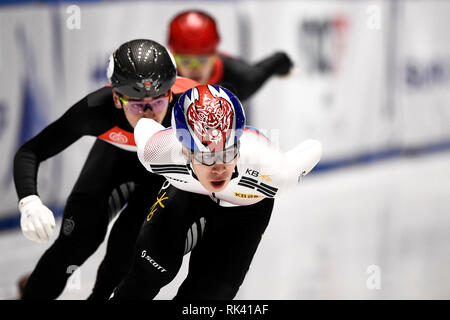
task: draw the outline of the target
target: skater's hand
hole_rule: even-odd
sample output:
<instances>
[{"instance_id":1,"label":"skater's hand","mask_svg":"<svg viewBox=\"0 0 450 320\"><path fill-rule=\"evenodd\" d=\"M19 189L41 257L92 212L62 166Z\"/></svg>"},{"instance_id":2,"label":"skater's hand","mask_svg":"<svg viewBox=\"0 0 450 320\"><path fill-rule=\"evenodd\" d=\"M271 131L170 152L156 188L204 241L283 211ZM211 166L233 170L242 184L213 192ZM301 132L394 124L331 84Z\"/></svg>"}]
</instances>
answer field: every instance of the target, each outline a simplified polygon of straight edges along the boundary
<instances>
[{"instance_id":1,"label":"skater's hand","mask_svg":"<svg viewBox=\"0 0 450 320\"><path fill-rule=\"evenodd\" d=\"M39 243L48 241L52 235L55 224L55 220L52 211L48 209L45 205L43 205L40 199L37 195L31 195L21 199L19 202L19 209L21 213L21 227L24 235L27 239L35 241Z\"/></svg>"},{"instance_id":2,"label":"skater's hand","mask_svg":"<svg viewBox=\"0 0 450 320\"><path fill-rule=\"evenodd\" d=\"M317 164L320 160L322 156L322 146L321 142L317 140L310 139L304 141L293 149L285 153L284 163L283 165L287 168L290 176L298 176L298 182L301 177L307 175ZM291 172L289 172L290 168Z\"/></svg>"},{"instance_id":3,"label":"skater's hand","mask_svg":"<svg viewBox=\"0 0 450 320\"><path fill-rule=\"evenodd\" d=\"M275 73L276 75L283 76L288 75L291 70L293 67L293 63L288 55L284 52L278 52L273 55L277 58L278 64Z\"/></svg>"}]
</instances>

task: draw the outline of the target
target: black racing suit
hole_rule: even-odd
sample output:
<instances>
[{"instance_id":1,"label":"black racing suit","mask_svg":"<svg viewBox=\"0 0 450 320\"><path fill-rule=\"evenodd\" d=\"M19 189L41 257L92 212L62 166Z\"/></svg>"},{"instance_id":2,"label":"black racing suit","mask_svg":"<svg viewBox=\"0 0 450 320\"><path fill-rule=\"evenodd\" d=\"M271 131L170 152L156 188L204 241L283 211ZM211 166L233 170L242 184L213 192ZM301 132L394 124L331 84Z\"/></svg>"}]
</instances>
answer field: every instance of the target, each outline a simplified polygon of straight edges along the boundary
<instances>
[{"instance_id":1,"label":"black racing suit","mask_svg":"<svg viewBox=\"0 0 450 320\"><path fill-rule=\"evenodd\" d=\"M263 234L269 222L275 199L267 198L255 204L246 206L223 207L219 205L208 196L181 190L165 182L139 234L136 244L133 265L129 272L114 291L113 300L132 299L153 299L162 287L172 281L180 269L184 254L193 247L190 258L188 275L180 287L174 300L229 300L234 298L245 277Z\"/></svg>"},{"instance_id":2,"label":"black racing suit","mask_svg":"<svg viewBox=\"0 0 450 320\"><path fill-rule=\"evenodd\" d=\"M122 199L120 207L128 200L128 204L118 218L110 234L106 255L98 271L97 279L90 299L107 299L128 270L132 259L133 247L138 233L147 212L150 199L154 199L164 181L164 177L150 173L140 163L135 152L121 149L108 142L97 139L92 148L65 206L60 234L56 240L40 259L29 279L23 293L23 299L55 299L61 294L74 267L81 266L89 256L93 254L104 239L110 219L108 202L113 191L131 181L135 187L128 199ZM73 106L57 120L49 125L35 137L27 142L17 151L14 161L14 180L19 199L31 195L37 195L37 175L39 164L63 150L83 136L107 137L115 134L123 142L124 134L133 134L133 129L124 115L124 111L115 107L111 87L104 87L88 95ZM170 127L171 110L178 96L174 96L162 124Z\"/></svg>"},{"instance_id":3,"label":"black racing suit","mask_svg":"<svg viewBox=\"0 0 450 320\"><path fill-rule=\"evenodd\" d=\"M278 52L254 64L250 64L238 58L228 56L224 54L220 54L214 65L211 78L206 82L212 84L218 84L227 88L236 94L241 101L248 99L252 95L273 75L284 75L288 73L292 67L292 63L288 56L282 52Z\"/></svg>"}]
</instances>

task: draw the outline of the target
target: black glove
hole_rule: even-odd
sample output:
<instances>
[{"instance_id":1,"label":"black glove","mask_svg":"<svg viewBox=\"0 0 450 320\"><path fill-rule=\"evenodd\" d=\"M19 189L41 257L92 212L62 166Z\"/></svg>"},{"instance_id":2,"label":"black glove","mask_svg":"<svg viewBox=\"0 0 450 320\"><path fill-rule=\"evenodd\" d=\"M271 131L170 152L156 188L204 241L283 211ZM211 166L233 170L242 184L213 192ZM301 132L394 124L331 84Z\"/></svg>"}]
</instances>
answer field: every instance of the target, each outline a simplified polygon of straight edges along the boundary
<instances>
[{"instance_id":1,"label":"black glove","mask_svg":"<svg viewBox=\"0 0 450 320\"><path fill-rule=\"evenodd\" d=\"M276 59L277 63L274 73L278 75L287 75L293 66L293 64L291 60L287 54L283 52L278 52L274 54L274 58Z\"/></svg>"}]
</instances>

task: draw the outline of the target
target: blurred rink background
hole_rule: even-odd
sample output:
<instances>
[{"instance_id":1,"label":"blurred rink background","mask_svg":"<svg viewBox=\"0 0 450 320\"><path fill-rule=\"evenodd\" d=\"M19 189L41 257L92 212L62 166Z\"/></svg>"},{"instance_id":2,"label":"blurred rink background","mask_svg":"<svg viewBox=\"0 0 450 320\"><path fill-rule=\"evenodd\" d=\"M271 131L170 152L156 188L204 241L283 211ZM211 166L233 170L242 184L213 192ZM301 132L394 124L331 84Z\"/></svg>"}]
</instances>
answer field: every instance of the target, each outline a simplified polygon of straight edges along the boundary
<instances>
[{"instance_id":1,"label":"blurred rink background","mask_svg":"<svg viewBox=\"0 0 450 320\"><path fill-rule=\"evenodd\" d=\"M297 69L289 77L273 77L245 106L250 125L260 128L285 151L308 137L322 140L324 153L318 167L295 188L281 196L276 202L271 221L236 299L450 299L450 117L450 1L277 1L216 1L2 1L0 8L0 216L0 299L13 299L17 297L16 280L33 269L39 258L49 245L33 243L22 236L12 175L13 156L18 147L88 93L106 84L106 64L108 56L123 42L136 38L149 38L165 44L169 20L182 9L204 9L216 18L222 38L220 50L253 62L278 50L286 51L295 63ZM58 217L56 234L59 230L61 210L95 138L85 137L60 154L42 164L39 173L39 191L42 199ZM105 243L69 280L61 299L83 299L88 296L105 249ZM187 272L186 257L182 269L174 281L160 292L157 299L171 299Z\"/></svg>"}]
</instances>

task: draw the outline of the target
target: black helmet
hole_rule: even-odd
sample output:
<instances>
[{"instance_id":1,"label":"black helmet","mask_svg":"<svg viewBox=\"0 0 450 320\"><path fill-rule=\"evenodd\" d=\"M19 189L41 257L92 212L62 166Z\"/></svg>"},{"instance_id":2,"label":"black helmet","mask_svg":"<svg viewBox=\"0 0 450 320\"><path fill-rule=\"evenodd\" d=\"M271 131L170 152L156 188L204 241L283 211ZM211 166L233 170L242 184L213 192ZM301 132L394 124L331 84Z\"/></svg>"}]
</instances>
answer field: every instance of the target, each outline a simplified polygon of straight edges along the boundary
<instances>
[{"instance_id":1,"label":"black helmet","mask_svg":"<svg viewBox=\"0 0 450 320\"><path fill-rule=\"evenodd\" d=\"M107 75L113 88L120 94L135 98L155 97L166 93L172 86L176 79L176 67L175 62L172 56L165 47L155 41L144 39L140 39L127 42L123 44L110 56Z\"/></svg>"}]
</instances>

